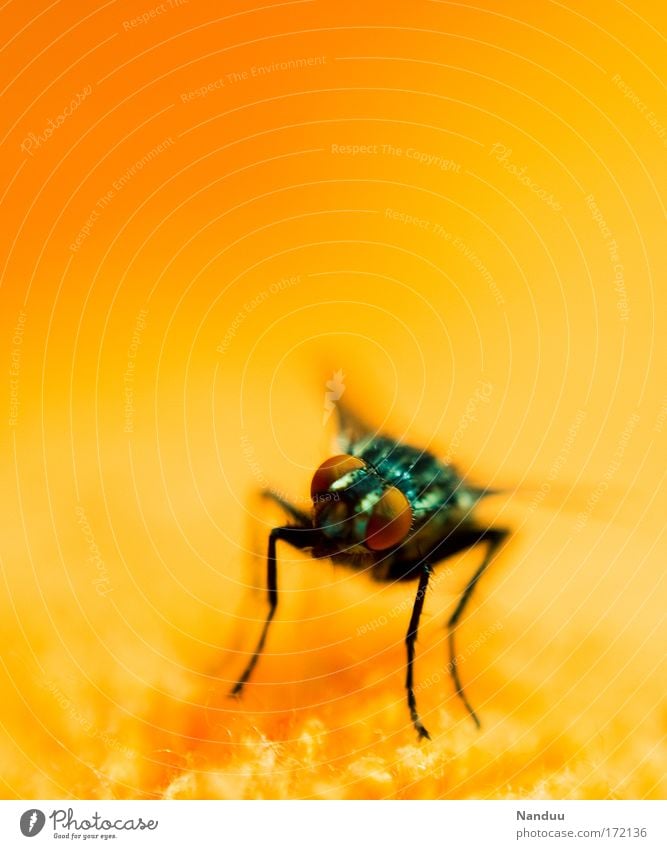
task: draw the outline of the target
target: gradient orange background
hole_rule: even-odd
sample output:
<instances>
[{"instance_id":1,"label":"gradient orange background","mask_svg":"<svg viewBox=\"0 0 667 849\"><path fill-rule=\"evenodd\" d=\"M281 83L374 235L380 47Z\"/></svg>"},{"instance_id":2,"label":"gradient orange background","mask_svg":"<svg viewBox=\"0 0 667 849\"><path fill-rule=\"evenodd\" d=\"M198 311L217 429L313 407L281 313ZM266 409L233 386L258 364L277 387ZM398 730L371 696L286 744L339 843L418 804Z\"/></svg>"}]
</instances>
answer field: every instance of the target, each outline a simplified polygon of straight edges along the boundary
<instances>
[{"instance_id":1,"label":"gradient orange background","mask_svg":"<svg viewBox=\"0 0 667 849\"><path fill-rule=\"evenodd\" d=\"M419 2L415 4L292 2L261 5L184 2L33 3L7 2L0 13L3 122L0 347L6 375L0 515L2 537L0 793L5 797L436 798L593 797L665 797L665 435L667 431L664 186L667 145L664 16L654 3ZM254 495L268 484L303 504L312 470L330 453L333 419L323 425L326 384L342 369L345 402L373 426L449 457L471 481L512 491L483 504L479 519L516 531L480 588L458 635L462 675L484 725L477 733L447 680L443 622L481 554L474 550L447 563L427 601L417 660L420 707L435 741L418 746L404 703L404 636L414 587L385 587L285 548L280 551L281 604L265 655L241 703L225 698L257 637L265 611L264 562L267 529L283 518Z\"/></svg>"}]
</instances>

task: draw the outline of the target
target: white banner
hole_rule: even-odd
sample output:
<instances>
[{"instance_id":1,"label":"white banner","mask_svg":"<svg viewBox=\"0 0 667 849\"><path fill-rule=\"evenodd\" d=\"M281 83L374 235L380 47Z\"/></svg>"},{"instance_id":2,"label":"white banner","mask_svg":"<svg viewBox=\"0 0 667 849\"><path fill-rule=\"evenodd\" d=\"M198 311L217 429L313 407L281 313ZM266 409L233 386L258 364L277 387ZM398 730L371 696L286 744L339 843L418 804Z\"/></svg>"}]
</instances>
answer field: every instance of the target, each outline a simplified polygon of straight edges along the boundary
<instances>
[{"instance_id":1,"label":"white banner","mask_svg":"<svg viewBox=\"0 0 667 849\"><path fill-rule=\"evenodd\" d=\"M396 849L455 847L459 849L503 849L507 847L624 847L642 849L665 849L667 845L667 801L528 801L256 801L101 801L0 801L0 846L7 849L76 844L116 847L219 847L277 849Z\"/></svg>"}]
</instances>

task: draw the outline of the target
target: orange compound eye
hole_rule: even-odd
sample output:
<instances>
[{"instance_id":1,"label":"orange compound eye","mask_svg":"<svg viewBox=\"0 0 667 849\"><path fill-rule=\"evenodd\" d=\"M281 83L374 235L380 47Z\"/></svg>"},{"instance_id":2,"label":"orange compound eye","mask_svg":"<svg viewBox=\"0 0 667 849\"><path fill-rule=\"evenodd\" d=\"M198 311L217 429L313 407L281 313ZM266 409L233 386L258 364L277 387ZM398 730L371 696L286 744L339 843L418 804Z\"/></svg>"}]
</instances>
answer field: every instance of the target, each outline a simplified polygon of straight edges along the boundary
<instances>
[{"instance_id":1,"label":"orange compound eye","mask_svg":"<svg viewBox=\"0 0 667 849\"><path fill-rule=\"evenodd\" d=\"M321 464L314 474L311 485L311 498L317 494L327 492L332 484L349 472L355 470L365 468L365 463L358 458L345 454L332 457Z\"/></svg>"},{"instance_id":2,"label":"orange compound eye","mask_svg":"<svg viewBox=\"0 0 667 849\"><path fill-rule=\"evenodd\" d=\"M368 548L375 551L386 549L398 544L408 535L412 522L412 512L407 498L401 491L394 487L389 487L382 496L373 509L367 528L365 543Z\"/></svg>"}]
</instances>

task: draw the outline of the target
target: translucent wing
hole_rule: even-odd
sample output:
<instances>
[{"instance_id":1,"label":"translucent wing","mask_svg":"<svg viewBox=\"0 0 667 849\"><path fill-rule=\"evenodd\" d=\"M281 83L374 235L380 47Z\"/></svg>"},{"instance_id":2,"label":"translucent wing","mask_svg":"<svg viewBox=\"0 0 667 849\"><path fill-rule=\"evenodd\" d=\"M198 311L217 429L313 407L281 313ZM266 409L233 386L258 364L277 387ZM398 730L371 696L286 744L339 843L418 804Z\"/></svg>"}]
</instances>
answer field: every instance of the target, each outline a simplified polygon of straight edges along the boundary
<instances>
[{"instance_id":1,"label":"translucent wing","mask_svg":"<svg viewBox=\"0 0 667 849\"><path fill-rule=\"evenodd\" d=\"M336 448L347 454L359 456L369 442L377 435L376 431L360 419L339 401L336 405L336 412L338 427L336 439Z\"/></svg>"}]
</instances>

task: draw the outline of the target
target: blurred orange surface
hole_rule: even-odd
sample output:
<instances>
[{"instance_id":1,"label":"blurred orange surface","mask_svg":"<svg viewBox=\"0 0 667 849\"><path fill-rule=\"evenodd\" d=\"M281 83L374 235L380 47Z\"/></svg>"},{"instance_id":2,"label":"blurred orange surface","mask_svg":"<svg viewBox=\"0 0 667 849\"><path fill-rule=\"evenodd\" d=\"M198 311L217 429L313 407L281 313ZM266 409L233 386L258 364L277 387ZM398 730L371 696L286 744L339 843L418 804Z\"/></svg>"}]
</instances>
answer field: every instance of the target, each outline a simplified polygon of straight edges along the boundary
<instances>
[{"instance_id":1,"label":"blurred orange surface","mask_svg":"<svg viewBox=\"0 0 667 849\"><path fill-rule=\"evenodd\" d=\"M667 138L663 9L641 0L611 5L491 0L482 4L427 2L402 6L322 0L261 5L184 3L43 4L29 0L2 7L2 96L0 353L6 365L0 492L1 553L0 795L11 798L664 798L667 788L665 671L666 261L664 194ZM313 470L332 452L334 418L327 418L327 382L341 380L343 401L373 426L449 459L469 480L504 491L479 506L480 522L511 527L514 534L480 586L458 633L462 678L484 725L477 732L447 679L444 621L480 559L479 549L441 563L426 603L417 656L418 699L433 743L417 744L404 701L404 641L414 585L389 586L279 546L281 601L264 656L241 701L226 697L257 639L265 613L265 555L268 529L284 519L256 495L267 485L304 506Z\"/></svg>"}]
</instances>

